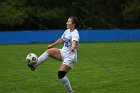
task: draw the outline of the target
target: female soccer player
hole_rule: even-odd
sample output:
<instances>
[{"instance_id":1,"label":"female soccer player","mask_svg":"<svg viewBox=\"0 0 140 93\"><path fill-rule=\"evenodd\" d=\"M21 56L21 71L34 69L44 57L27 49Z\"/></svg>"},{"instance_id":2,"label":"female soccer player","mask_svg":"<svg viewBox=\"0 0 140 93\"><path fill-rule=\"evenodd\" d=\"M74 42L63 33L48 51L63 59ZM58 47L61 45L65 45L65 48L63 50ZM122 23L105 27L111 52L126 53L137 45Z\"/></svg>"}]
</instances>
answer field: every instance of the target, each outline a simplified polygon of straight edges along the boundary
<instances>
[{"instance_id":1,"label":"female soccer player","mask_svg":"<svg viewBox=\"0 0 140 93\"><path fill-rule=\"evenodd\" d=\"M36 67L40 64L44 62L49 56L60 61L62 61L62 63L58 71L58 77L62 83L63 83L66 88L66 89L68 92L69 93L74 93L74 91L73 91L69 80L66 76L66 72L67 74L73 66L77 61L77 48L79 41L79 34L77 30L77 28L81 27L82 26L82 22L81 22L80 18L74 17L69 17L67 23L66 21L67 30L65 30L65 31L61 37L62 38L60 38L56 41L48 46L48 48L38 59L37 63L34 65L30 65L28 66L32 69L30 70L35 70ZM54 48L53 47L61 43L64 43L64 45L62 49Z\"/></svg>"}]
</instances>

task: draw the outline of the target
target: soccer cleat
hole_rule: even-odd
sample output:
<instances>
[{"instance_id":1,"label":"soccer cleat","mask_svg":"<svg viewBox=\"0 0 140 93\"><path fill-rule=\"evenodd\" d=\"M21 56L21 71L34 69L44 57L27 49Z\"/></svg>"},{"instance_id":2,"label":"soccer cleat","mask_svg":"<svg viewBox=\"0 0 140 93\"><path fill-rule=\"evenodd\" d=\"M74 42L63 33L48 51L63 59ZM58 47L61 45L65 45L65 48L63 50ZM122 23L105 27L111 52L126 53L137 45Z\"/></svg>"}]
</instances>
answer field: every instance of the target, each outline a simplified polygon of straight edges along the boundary
<instances>
[{"instance_id":1,"label":"soccer cleat","mask_svg":"<svg viewBox=\"0 0 140 93\"><path fill-rule=\"evenodd\" d=\"M74 93L74 91L70 91L67 93Z\"/></svg>"},{"instance_id":2,"label":"soccer cleat","mask_svg":"<svg viewBox=\"0 0 140 93\"><path fill-rule=\"evenodd\" d=\"M28 67L32 70L30 71L34 71L36 69L34 65L29 65L28 63Z\"/></svg>"}]
</instances>

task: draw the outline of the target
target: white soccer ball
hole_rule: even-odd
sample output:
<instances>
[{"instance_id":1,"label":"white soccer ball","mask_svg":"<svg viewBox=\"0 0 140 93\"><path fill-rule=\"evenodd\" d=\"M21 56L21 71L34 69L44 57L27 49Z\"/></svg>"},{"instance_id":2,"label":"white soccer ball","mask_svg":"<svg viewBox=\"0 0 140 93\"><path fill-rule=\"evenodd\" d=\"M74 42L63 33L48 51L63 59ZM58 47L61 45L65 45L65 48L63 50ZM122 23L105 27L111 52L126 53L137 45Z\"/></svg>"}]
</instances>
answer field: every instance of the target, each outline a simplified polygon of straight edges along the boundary
<instances>
[{"instance_id":1,"label":"white soccer ball","mask_svg":"<svg viewBox=\"0 0 140 93\"><path fill-rule=\"evenodd\" d=\"M36 54L32 53L29 53L26 57L26 61L28 65L32 65L37 63L38 58Z\"/></svg>"}]
</instances>

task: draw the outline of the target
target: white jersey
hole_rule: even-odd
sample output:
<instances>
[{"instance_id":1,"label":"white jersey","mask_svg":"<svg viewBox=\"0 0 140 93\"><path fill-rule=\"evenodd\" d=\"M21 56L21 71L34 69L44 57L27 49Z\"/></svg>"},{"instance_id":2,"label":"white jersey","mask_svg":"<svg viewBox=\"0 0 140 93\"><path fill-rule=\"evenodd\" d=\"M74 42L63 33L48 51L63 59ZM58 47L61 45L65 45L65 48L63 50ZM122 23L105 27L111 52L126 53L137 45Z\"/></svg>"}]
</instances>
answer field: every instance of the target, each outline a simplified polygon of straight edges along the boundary
<instances>
[{"instance_id":1,"label":"white jersey","mask_svg":"<svg viewBox=\"0 0 140 93\"><path fill-rule=\"evenodd\" d=\"M79 34L76 28L74 31L70 32L70 29L67 29L63 34L61 37L64 41L64 45L62 49L63 50L71 52L69 51L71 51L72 41L74 41L74 40L78 42L79 42ZM76 46L76 51L77 49L78 43Z\"/></svg>"},{"instance_id":2,"label":"white jersey","mask_svg":"<svg viewBox=\"0 0 140 93\"><path fill-rule=\"evenodd\" d=\"M77 43L76 47L76 51L74 52L71 51L72 41L74 41L75 39L75 41L79 42L79 34L76 28L74 31L70 32L70 29L67 29L63 34L61 37L64 41L64 45L62 49L60 49L60 51L62 58L63 64L64 64L72 68L74 63L78 62L77 61L77 49L78 43Z\"/></svg>"}]
</instances>

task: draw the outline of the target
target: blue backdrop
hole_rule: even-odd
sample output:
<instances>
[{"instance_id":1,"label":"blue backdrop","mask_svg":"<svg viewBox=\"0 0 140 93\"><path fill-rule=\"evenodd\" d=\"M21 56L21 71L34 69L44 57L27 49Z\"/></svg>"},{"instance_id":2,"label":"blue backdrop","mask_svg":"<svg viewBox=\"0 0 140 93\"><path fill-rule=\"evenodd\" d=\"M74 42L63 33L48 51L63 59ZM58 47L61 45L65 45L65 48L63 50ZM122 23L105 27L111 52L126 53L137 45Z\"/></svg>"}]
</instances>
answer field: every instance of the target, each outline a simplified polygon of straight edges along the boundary
<instances>
[{"instance_id":1,"label":"blue backdrop","mask_svg":"<svg viewBox=\"0 0 140 93\"><path fill-rule=\"evenodd\" d=\"M0 32L0 44L7 44L24 43L34 43L32 42L40 43L53 42L59 38L63 34L64 30L40 30L36 31L24 31L8 32ZM140 29L130 30L123 30L116 29L112 30L79 30L80 38L80 42L95 42L112 41L140 41Z\"/></svg>"}]
</instances>

